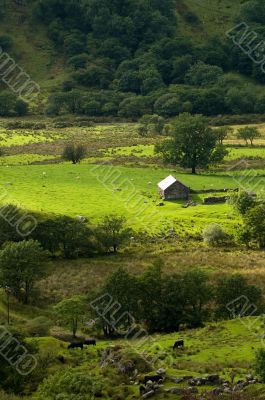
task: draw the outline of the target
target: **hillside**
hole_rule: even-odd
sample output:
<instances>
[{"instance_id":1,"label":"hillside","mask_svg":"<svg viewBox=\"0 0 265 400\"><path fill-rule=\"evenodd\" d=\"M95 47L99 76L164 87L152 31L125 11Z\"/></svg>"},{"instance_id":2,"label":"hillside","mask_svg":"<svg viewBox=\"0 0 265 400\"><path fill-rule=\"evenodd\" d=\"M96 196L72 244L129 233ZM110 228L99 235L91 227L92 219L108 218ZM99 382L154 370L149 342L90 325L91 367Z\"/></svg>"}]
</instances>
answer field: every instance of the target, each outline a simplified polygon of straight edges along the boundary
<instances>
[{"instance_id":1,"label":"hillside","mask_svg":"<svg viewBox=\"0 0 265 400\"><path fill-rule=\"evenodd\" d=\"M110 3L102 1L96 6L92 0L76 3L69 0L61 4L59 0L12 1L3 1L0 31L0 44L41 88L40 94L31 106L30 112L54 115L65 113L84 114L90 116L118 116L124 118L136 119L144 114L156 113L166 117L172 117L184 111L208 115L258 113L264 113L264 91L260 83L264 82L263 74L251 60L227 38L226 34L244 14L244 7L239 0L232 3L225 0L192 0L164 1L162 5L155 1L151 3L137 0L130 0L126 6L120 1ZM5 116L15 111L2 107L0 102L0 115ZM257 29L262 39L262 31L255 21L249 26ZM2 91L7 88L2 83Z\"/></svg>"},{"instance_id":2,"label":"hillside","mask_svg":"<svg viewBox=\"0 0 265 400\"><path fill-rule=\"evenodd\" d=\"M104 0L0 0L0 400L167 400L265 400L265 204L264 187L265 165L265 45L265 0ZM37 93L21 91L32 84ZM242 21L239 31L232 28Z\"/></svg>"}]
</instances>

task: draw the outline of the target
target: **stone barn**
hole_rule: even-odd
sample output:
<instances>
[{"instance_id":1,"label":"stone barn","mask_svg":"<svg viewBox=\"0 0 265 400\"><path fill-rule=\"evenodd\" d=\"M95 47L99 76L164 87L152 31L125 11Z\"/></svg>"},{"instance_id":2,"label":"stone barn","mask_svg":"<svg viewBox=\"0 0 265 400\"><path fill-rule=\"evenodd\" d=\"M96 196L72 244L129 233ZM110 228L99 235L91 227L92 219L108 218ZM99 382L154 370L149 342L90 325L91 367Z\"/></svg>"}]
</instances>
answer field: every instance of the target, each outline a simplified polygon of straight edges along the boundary
<instances>
[{"instance_id":1,"label":"stone barn","mask_svg":"<svg viewBox=\"0 0 265 400\"><path fill-rule=\"evenodd\" d=\"M174 200L183 199L188 200L190 196L190 188L185 185L179 181L171 175L170 175L159 183L158 186L159 192L161 196L164 200Z\"/></svg>"}]
</instances>

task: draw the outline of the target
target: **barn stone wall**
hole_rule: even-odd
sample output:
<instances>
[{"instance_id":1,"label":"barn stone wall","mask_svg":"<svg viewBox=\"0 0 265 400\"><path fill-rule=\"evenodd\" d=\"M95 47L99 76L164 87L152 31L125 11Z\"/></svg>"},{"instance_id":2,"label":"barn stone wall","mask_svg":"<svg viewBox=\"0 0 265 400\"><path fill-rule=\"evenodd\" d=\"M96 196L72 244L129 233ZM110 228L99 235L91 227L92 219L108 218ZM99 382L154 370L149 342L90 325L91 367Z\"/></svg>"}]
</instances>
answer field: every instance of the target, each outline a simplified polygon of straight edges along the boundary
<instances>
[{"instance_id":1,"label":"barn stone wall","mask_svg":"<svg viewBox=\"0 0 265 400\"><path fill-rule=\"evenodd\" d=\"M175 182L175 183L171 185L171 186L161 193L162 197L166 200L185 199L189 199L190 193L190 189L183 185L179 182Z\"/></svg>"}]
</instances>

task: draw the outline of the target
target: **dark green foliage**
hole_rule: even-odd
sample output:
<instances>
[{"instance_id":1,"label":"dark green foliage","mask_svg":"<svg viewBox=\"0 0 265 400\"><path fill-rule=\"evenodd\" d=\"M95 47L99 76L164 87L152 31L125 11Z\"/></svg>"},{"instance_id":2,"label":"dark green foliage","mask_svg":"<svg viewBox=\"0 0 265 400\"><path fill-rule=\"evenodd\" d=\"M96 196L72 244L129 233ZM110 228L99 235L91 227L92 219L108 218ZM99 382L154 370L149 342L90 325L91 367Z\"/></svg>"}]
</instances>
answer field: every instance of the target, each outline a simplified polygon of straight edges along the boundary
<instances>
[{"instance_id":1,"label":"dark green foliage","mask_svg":"<svg viewBox=\"0 0 265 400\"><path fill-rule=\"evenodd\" d=\"M79 32L77 31L67 35L66 36L64 40L64 49L67 55L70 57L83 53L86 49L86 40L85 35L83 35Z\"/></svg>"},{"instance_id":2,"label":"dark green foliage","mask_svg":"<svg viewBox=\"0 0 265 400\"><path fill-rule=\"evenodd\" d=\"M92 302L95 318L103 314L104 318L100 318L99 326L103 329L105 335L113 335L127 330L133 332L133 326L138 323L143 323L148 332L169 332L178 331L181 324L191 327L195 327L202 326L207 313L206 307L211 297L211 290L209 285L207 276L202 272L195 270L184 273L167 276L162 273L162 263L158 260L145 274L137 278L127 273L124 269L120 269L111 276L107 281L103 289L96 300ZM105 295L105 302L100 300L102 295ZM115 303L117 311L113 319ZM111 298L112 306L107 304Z\"/></svg>"},{"instance_id":3,"label":"dark green foliage","mask_svg":"<svg viewBox=\"0 0 265 400\"><path fill-rule=\"evenodd\" d=\"M265 76L260 65L253 62L233 41L233 30L228 39L211 36L201 44L185 36L180 35L176 18L175 2L171 0L156 1L142 0L111 1L103 0L90 0L74 2L73 0L35 0L32 15L47 26L48 36L54 43L57 52L64 57L72 75L70 79L71 84L62 86L65 96L55 91L49 100L46 110L48 115L57 115L63 113L83 114L98 117L111 115L136 120L144 114L154 112L166 117L173 117L182 112L206 115L264 113L264 107L261 90L251 83L247 84L242 80L238 83L223 84L227 76L223 74L228 71L239 72L264 84ZM262 25L264 10L264 6L260 0L242 2L241 14L244 21L255 22L255 30L260 37L260 43L265 33ZM190 25L195 25L196 30L200 29L200 22L196 14L189 9L182 11L182 18ZM2 115L12 115L16 110L8 108ZM87 91L76 90L80 85L89 89L89 96ZM240 38L244 32L244 27L236 33ZM140 101L132 99L132 94L136 94ZM173 84L182 84L181 88Z\"/></svg>"},{"instance_id":4,"label":"dark green foliage","mask_svg":"<svg viewBox=\"0 0 265 400\"><path fill-rule=\"evenodd\" d=\"M182 102L177 94L166 94L162 96L155 102L154 107L154 109L158 114L166 117L170 117L175 116L182 112L187 111L182 107L184 107Z\"/></svg>"},{"instance_id":5,"label":"dark green foliage","mask_svg":"<svg viewBox=\"0 0 265 400\"><path fill-rule=\"evenodd\" d=\"M115 215L111 215L104 218L100 225L98 226L96 234L99 241L105 250L105 251L109 252L110 251L116 253L121 245L127 242L132 235L133 231L126 226L126 222L125 218L120 216Z\"/></svg>"},{"instance_id":6,"label":"dark green foliage","mask_svg":"<svg viewBox=\"0 0 265 400\"><path fill-rule=\"evenodd\" d=\"M13 93L9 91L3 91L1 92L0 93L0 116L6 117L7 116L21 116L26 115L28 111L28 107L27 103L20 99Z\"/></svg>"},{"instance_id":7,"label":"dark green foliage","mask_svg":"<svg viewBox=\"0 0 265 400\"><path fill-rule=\"evenodd\" d=\"M154 115L144 115L140 120L140 125L138 130L140 135L142 136L155 135L162 135L164 130L165 122L164 118L156 114L152 114Z\"/></svg>"},{"instance_id":8,"label":"dark green foliage","mask_svg":"<svg viewBox=\"0 0 265 400\"><path fill-rule=\"evenodd\" d=\"M174 164L178 164L183 167L192 169L192 173L196 173L196 168L199 167L205 168L210 164L221 160L225 154L217 145L217 138L213 129L210 128L205 118L201 115L190 116L187 112L179 116L173 123L170 132L172 138L167 140L156 146L156 152L162 155L164 161Z\"/></svg>"},{"instance_id":9,"label":"dark green foliage","mask_svg":"<svg viewBox=\"0 0 265 400\"><path fill-rule=\"evenodd\" d=\"M105 336L111 336L120 332L128 330L132 325L136 323L139 316L139 304L138 300L140 292L140 286L137 278L131 275L120 267L116 272L112 274L110 278L107 279L99 295L103 296L107 294L108 298L107 301L112 298L112 306L110 306L108 310L101 309L101 302L94 301L93 314L97 322L97 326L102 329ZM114 310L113 306L115 302L118 310L116 320L112 316Z\"/></svg>"},{"instance_id":10,"label":"dark green foliage","mask_svg":"<svg viewBox=\"0 0 265 400\"><path fill-rule=\"evenodd\" d=\"M2 50L7 51L13 46L13 41L11 37L7 35L4 35L0 36L0 48L2 48Z\"/></svg>"},{"instance_id":11,"label":"dark green foliage","mask_svg":"<svg viewBox=\"0 0 265 400\"><path fill-rule=\"evenodd\" d=\"M233 132L233 128L232 128L228 126L222 126L224 127L220 127L216 129L215 128L215 133L217 137L219 144L221 144L222 145L224 140L227 138L228 134Z\"/></svg>"},{"instance_id":12,"label":"dark green foliage","mask_svg":"<svg viewBox=\"0 0 265 400\"><path fill-rule=\"evenodd\" d=\"M245 191L240 191L230 197L230 202L236 210L237 211L243 216L251 209L255 207L256 203L255 197L254 199L252 195L252 194Z\"/></svg>"},{"instance_id":13,"label":"dark green foliage","mask_svg":"<svg viewBox=\"0 0 265 400\"><path fill-rule=\"evenodd\" d=\"M151 106L150 108L148 99L142 96L134 96L126 98L120 103L118 115L122 117L128 118L132 118L134 120L138 120L138 118L145 114L147 114L151 112Z\"/></svg>"},{"instance_id":14,"label":"dark green foliage","mask_svg":"<svg viewBox=\"0 0 265 400\"><path fill-rule=\"evenodd\" d=\"M199 278L200 274L191 272L180 276L176 275L169 277L162 276L161 265L158 263L143 276L140 280L140 302L141 306L140 313L141 318L144 321L149 332L161 331L170 332L179 329L180 324L187 324L191 326L199 326L202 322L202 312L203 304L208 301L208 291L206 286L202 287ZM203 282L205 280L201 275Z\"/></svg>"},{"instance_id":15,"label":"dark green foliage","mask_svg":"<svg viewBox=\"0 0 265 400\"><path fill-rule=\"evenodd\" d=\"M255 370L261 379L262 383L265 383L265 349L261 348L256 352L255 363Z\"/></svg>"},{"instance_id":16,"label":"dark green foliage","mask_svg":"<svg viewBox=\"0 0 265 400\"><path fill-rule=\"evenodd\" d=\"M54 255L58 255L62 254L64 257L69 259L76 258L80 256L88 256L92 254L94 250L93 237L93 233L87 224L77 219L66 216L59 216L57 217L40 221L36 229L33 234L33 237L40 242L43 247L48 250Z\"/></svg>"},{"instance_id":17,"label":"dark green foliage","mask_svg":"<svg viewBox=\"0 0 265 400\"><path fill-rule=\"evenodd\" d=\"M62 326L66 327L70 329L73 337L76 337L77 329L78 331L79 324L83 323L87 313L88 307L86 303L85 298L81 296L75 296L75 297L62 300L61 302L54 306L54 310L58 323Z\"/></svg>"},{"instance_id":18,"label":"dark green foliage","mask_svg":"<svg viewBox=\"0 0 265 400\"><path fill-rule=\"evenodd\" d=\"M83 53L85 54L81 54L71 57L68 61L68 65L69 65L74 68L73 69L77 70L81 68L85 68L87 64L89 58L87 54Z\"/></svg>"},{"instance_id":19,"label":"dark green foliage","mask_svg":"<svg viewBox=\"0 0 265 400\"><path fill-rule=\"evenodd\" d=\"M262 293L260 289L253 285L249 284L244 276L237 274L232 276L228 276L219 280L216 287L215 301L216 303L216 316L223 318L231 318L242 317L250 315L259 315L263 310L263 304Z\"/></svg>"},{"instance_id":20,"label":"dark green foliage","mask_svg":"<svg viewBox=\"0 0 265 400\"><path fill-rule=\"evenodd\" d=\"M171 76L173 83L184 83L186 73L190 68L193 62L193 59L191 55L185 55L180 57L176 57L173 61Z\"/></svg>"},{"instance_id":21,"label":"dark green foliage","mask_svg":"<svg viewBox=\"0 0 265 400\"><path fill-rule=\"evenodd\" d=\"M10 326L9 325L7 329L5 326L0 326L0 346L2 349L2 353L0 356L0 374L1 378L0 385L0 390L4 389L10 393L10 391L17 394L22 393L26 385L33 382L32 373L28 376L24 376L19 373L18 369L14 367L19 358L23 356L26 349L29 354L34 354L37 350L31 345L30 345L25 341L26 337L25 332L20 329L15 328ZM2 354L9 355L9 358L11 358L14 365L10 365L10 363L4 358ZM2 394L1 390L0 391L1 400L2 398ZM12 396L9 400L13 400ZM9 397L6 397L7 400L9 399Z\"/></svg>"},{"instance_id":22,"label":"dark green foliage","mask_svg":"<svg viewBox=\"0 0 265 400\"><path fill-rule=\"evenodd\" d=\"M23 116L27 115L28 111L28 104L24 101L22 99L18 99L16 102L14 109L17 115L19 116Z\"/></svg>"},{"instance_id":23,"label":"dark green foliage","mask_svg":"<svg viewBox=\"0 0 265 400\"><path fill-rule=\"evenodd\" d=\"M265 248L265 213L264 200L256 199L255 194L244 191L242 191L237 194L233 195L230 199L231 203L238 212L242 215L243 219L243 224L238 233L238 237L239 241L247 246L253 245L262 249Z\"/></svg>"},{"instance_id":24,"label":"dark green foliage","mask_svg":"<svg viewBox=\"0 0 265 400\"><path fill-rule=\"evenodd\" d=\"M9 204L5 204L1 206L0 229L0 246L1 246L6 242L11 241L16 242L21 240L22 239L17 228L20 224L21 218L25 215L22 210L13 205Z\"/></svg>"},{"instance_id":25,"label":"dark green foliage","mask_svg":"<svg viewBox=\"0 0 265 400\"><path fill-rule=\"evenodd\" d=\"M70 400L74 398L81 400L93 400L95 397L95 393L99 394L101 390L101 386L96 378L90 376L90 371L82 368L67 368L50 375L50 377L45 381L43 383L38 390L37 395L37 400L55 400L60 398L64 400Z\"/></svg>"},{"instance_id":26,"label":"dark green foliage","mask_svg":"<svg viewBox=\"0 0 265 400\"><path fill-rule=\"evenodd\" d=\"M45 272L43 263L47 257L47 253L42 248L39 242L31 240L27 241L22 241L17 243L7 242L0 254L0 279L2 286L7 286L11 288L13 294L17 299L27 305L33 293L34 286L37 280L44 275Z\"/></svg>"},{"instance_id":27,"label":"dark green foliage","mask_svg":"<svg viewBox=\"0 0 265 400\"><path fill-rule=\"evenodd\" d=\"M77 164L81 162L81 160L85 158L86 156L86 150L85 146L81 145L82 144L77 145L73 144L70 144L65 147L62 157L64 160L72 162L73 164Z\"/></svg>"},{"instance_id":28,"label":"dark green foliage","mask_svg":"<svg viewBox=\"0 0 265 400\"><path fill-rule=\"evenodd\" d=\"M125 94L109 91L101 91L89 92L75 89L65 92L59 92L49 97L49 103L46 112L50 115L58 115L65 112L83 115L109 115L111 110L117 111L120 104L120 109L122 109L123 105L122 103L125 97ZM137 112L137 117L140 113L144 103L147 101L144 97L142 100L137 98L135 103L139 102L139 112ZM128 111L129 117L134 116L134 110L133 108L130 115L130 108ZM84 74L87 72L84 69Z\"/></svg>"},{"instance_id":29,"label":"dark green foliage","mask_svg":"<svg viewBox=\"0 0 265 400\"><path fill-rule=\"evenodd\" d=\"M250 0L252 1L248 1L242 5L241 12L241 14L245 21L254 22L262 24L264 23L265 15L265 5L263 1L261 0Z\"/></svg>"},{"instance_id":30,"label":"dark green foliage","mask_svg":"<svg viewBox=\"0 0 265 400\"><path fill-rule=\"evenodd\" d=\"M238 130L238 138L245 140L246 144L247 146L249 141L252 147L253 143L253 142L255 138L259 138L261 135L260 131L255 127L248 127L248 126Z\"/></svg>"},{"instance_id":31,"label":"dark green foliage","mask_svg":"<svg viewBox=\"0 0 265 400\"><path fill-rule=\"evenodd\" d=\"M112 73L113 72L108 69L104 67L95 65L90 65L85 69L80 70L72 75L73 79L80 84L86 86L99 87L103 89L107 88L111 81Z\"/></svg>"},{"instance_id":32,"label":"dark green foliage","mask_svg":"<svg viewBox=\"0 0 265 400\"><path fill-rule=\"evenodd\" d=\"M216 66L208 65L202 62L200 62L190 67L185 76L185 82L191 85L198 86L208 86L213 84L216 83L221 76L223 72L221 68Z\"/></svg>"},{"instance_id":33,"label":"dark green foliage","mask_svg":"<svg viewBox=\"0 0 265 400\"><path fill-rule=\"evenodd\" d=\"M265 247L265 208L264 203L260 203L262 204L257 204L254 208L250 208L244 217L245 229L248 233L251 241L259 247L259 248L264 249Z\"/></svg>"}]
</instances>

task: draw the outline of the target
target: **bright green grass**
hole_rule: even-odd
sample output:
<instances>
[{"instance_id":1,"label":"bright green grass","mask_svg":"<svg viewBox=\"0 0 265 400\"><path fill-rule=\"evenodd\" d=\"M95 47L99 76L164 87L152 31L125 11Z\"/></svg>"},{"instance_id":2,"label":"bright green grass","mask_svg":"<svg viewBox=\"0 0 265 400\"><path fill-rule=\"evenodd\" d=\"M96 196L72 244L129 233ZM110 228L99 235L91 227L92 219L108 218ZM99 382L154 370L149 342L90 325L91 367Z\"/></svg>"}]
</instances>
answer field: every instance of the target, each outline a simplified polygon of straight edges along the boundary
<instances>
[{"instance_id":1,"label":"bright green grass","mask_svg":"<svg viewBox=\"0 0 265 400\"><path fill-rule=\"evenodd\" d=\"M256 158L265 159L265 147L256 148L246 147L231 147L233 148L228 148L229 152L228 156L224 159L229 160L233 160L243 158Z\"/></svg>"},{"instance_id":2,"label":"bright green grass","mask_svg":"<svg viewBox=\"0 0 265 400\"><path fill-rule=\"evenodd\" d=\"M253 365L255 356L255 351L264 345L263 334L264 336L264 323L261 318L254 317L252 318L244 318L210 324L203 329L189 330L181 333L162 336L156 335L153 337L153 341L158 344L161 352L165 352L168 357L174 354L174 358L177 362L180 369L187 369L190 371L203 371L207 368L214 368L221 372L225 373L225 369L234 368L234 367L246 369L251 369ZM179 338L184 338L185 344L185 350L177 350L173 354L172 347L174 341ZM159 351L152 345L147 343L145 347L155 355Z\"/></svg>"},{"instance_id":3,"label":"bright green grass","mask_svg":"<svg viewBox=\"0 0 265 400\"><path fill-rule=\"evenodd\" d=\"M34 163L39 162L41 162L54 159L54 156L49 155L31 154L18 154L16 155L6 156L2 156L0 159L0 165L8 166L19 165L25 165Z\"/></svg>"},{"instance_id":4,"label":"bright green grass","mask_svg":"<svg viewBox=\"0 0 265 400\"><path fill-rule=\"evenodd\" d=\"M207 374L217 373L224 378L229 380L229 374L232 369L236 374L236 379L244 378L246 373L253 372L253 367L256 351L264 345L262 338L264 327L261 318L244 318L209 324L203 329L188 330L183 332L165 335L154 335L135 340L125 340L121 339L116 341L104 340L98 340L96 348L86 348L82 351L67 351L67 344L54 338L33 338L28 341L38 344L39 353L43 356L50 354L55 359L57 355L62 354L66 356L70 363L77 357L82 365L95 365L95 373L101 373L98 366L102 352L111 345L121 345L128 355L137 352L139 357L149 358L154 371L159 367L165 368L168 376L173 376L177 377L185 375L200 376ZM174 350L172 348L174 343L177 338L183 338L185 343L184 349ZM177 385L166 378L165 387L177 386L182 388L182 384Z\"/></svg>"},{"instance_id":5,"label":"bright green grass","mask_svg":"<svg viewBox=\"0 0 265 400\"><path fill-rule=\"evenodd\" d=\"M46 131L40 132L35 132L23 130L24 131L8 131L8 132L2 129L0 132L0 146L5 147L17 146L21 146L34 143L51 142L57 138L60 138L60 136L54 134L53 136L49 135Z\"/></svg>"},{"instance_id":6,"label":"bright green grass","mask_svg":"<svg viewBox=\"0 0 265 400\"><path fill-rule=\"evenodd\" d=\"M8 189L8 198L1 200L5 202L19 203L21 207L36 211L50 212L75 216L80 214L89 216L93 221L97 221L104 216L113 213L120 214L126 216L132 226L136 228L143 228L152 227L156 228L174 223L181 230L191 229L196 232L207 223L216 221L229 226L234 222L231 207L225 204L209 206L200 205L188 208L182 208L183 202L166 202L164 207L156 207L159 197L157 191L157 183L171 173L193 189L218 188L234 188L238 186L237 181L226 175L205 174L194 176L187 174L177 174L172 171L164 169L115 167L95 165L75 165L65 164L55 165L40 165L5 167L0 167L0 184ZM251 184L255 183L259 184L259 177L254 177ZM196 201L200 200L199 196L196 196Z\"/></svg>"},{"instance_id":7,"label":"bright green grass","mask_svg":"<svg viewBox=\"0 0 265 400\"><path fill-rule=\"evenodd\" d=\"M106 156L126 156L147 157L155 157L154 149L154 145L140 145L142 144L134 146L129 146L117 147L109 148L105 153ZM235 160L243 158L254 158L265 159L265 147L259 147L255 148L239 146L240 147L228 147L229 154L225 158L226 161Z\"/></svg>"}]
</instances>

